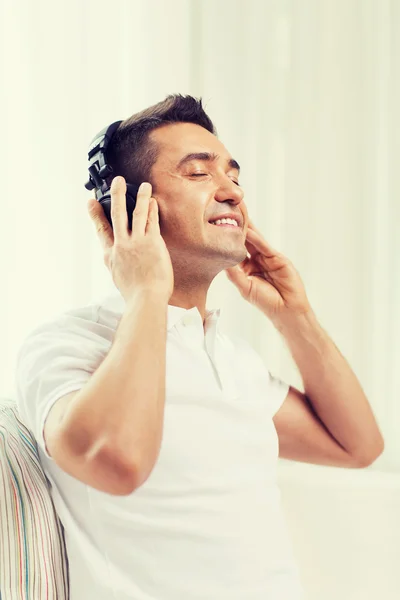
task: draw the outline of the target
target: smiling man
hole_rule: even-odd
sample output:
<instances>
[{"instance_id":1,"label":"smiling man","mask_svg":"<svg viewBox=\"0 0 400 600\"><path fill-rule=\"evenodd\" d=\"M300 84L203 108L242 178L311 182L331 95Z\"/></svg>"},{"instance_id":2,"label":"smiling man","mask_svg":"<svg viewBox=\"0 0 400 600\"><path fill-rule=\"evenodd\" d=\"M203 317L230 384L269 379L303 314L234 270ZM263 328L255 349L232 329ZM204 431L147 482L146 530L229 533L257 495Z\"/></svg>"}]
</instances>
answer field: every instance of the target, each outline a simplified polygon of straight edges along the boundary
<instances>
[{"instance_id":1,"label":"smiling man","mask_svg":"<svg viewBox=\"0 0 400 600\"><path fill-rule=\"evenodd\" d=\"M74 309L32 331L19 352L17 372L17 399L20 411L37 440L42 465L52 485L52 498L65 530L72 600L298 600L304 596L282 510L276 476L277 456L318 464L354 468L366 467L383 451L383 441L369 404L353 372L315 317L298 273L290 261L270 246L248 217L237 162L221 142L199 100L177 94L121 123L111 141L107 157L114 170L111 179L112 229L98 200L89 200L89 212L104 248L106 262L118 291L94 304ZM304 380L305 394L272 375L255 350L239 337L222 332L219 309L207 309L207 294L214 277L223 270L242 296L275 325L286 341ZM142 184L129 232L126 205L126 182ZM128 285L130 279L151 282L143 286Z\"/></svg>"}]
</instances>

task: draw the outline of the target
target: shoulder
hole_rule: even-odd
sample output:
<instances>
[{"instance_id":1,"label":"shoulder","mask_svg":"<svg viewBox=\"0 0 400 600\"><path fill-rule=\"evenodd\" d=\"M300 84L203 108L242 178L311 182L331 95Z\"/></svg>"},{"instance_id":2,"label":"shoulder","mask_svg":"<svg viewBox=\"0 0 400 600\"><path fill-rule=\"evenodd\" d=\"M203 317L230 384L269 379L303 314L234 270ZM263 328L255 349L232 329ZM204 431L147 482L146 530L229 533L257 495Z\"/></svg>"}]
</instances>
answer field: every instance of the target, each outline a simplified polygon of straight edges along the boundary
<instances>
[{"instance_id":1,"label":"shoulder","mask_svg":"<svg viewBox=\"0 0 400 600\"><path fill-rule=\"evenodd\" d=\"M103 308L102 302L92 302L79 307L75 307L54 315L28 331L17 352L17 365L27 357L30 364L36 355L51 357L58 354L83 353L87 347L94 348L98 347L106 348L112 343L115 332L116 315Z\"/></svg>"},{"instance_id":2,"label":"shoulder","mask_svg":"<svg viewBox=\"0 0 400 600\"><path fill-rule=\"evenodd\" d=\"M87 306L71 309L55 315L43 321L30 330L28 332L24 339L21 349L28 345L32 344L34 340L40 338L44 341L48 338L58 335L61 330L74 332L90 329L93 325L97 323L98 317L98 307L95 305L87 305Z\"/></svg>"}]
</instances>

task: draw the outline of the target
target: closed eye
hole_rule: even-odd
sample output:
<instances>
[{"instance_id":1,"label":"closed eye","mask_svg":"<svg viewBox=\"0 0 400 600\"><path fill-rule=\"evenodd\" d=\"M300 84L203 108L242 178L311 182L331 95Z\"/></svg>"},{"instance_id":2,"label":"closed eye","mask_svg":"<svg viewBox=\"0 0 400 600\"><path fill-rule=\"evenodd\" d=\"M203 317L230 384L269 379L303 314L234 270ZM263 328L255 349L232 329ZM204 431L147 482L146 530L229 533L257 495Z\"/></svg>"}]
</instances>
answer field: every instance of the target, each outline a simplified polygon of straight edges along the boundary
<instances>
[{"instance_id":1,"label":"closed eye","mask_svg":"<svg viewBox=\"0 0 400 600\"><path fill-rule=\"evenodd\" d=\"M192 177L196 177L205 176L208 174L206 173L195 173L191 174ZM240 186L240 183L234 180L231 180L238 186Z\"/></svg>"}]
</instances>

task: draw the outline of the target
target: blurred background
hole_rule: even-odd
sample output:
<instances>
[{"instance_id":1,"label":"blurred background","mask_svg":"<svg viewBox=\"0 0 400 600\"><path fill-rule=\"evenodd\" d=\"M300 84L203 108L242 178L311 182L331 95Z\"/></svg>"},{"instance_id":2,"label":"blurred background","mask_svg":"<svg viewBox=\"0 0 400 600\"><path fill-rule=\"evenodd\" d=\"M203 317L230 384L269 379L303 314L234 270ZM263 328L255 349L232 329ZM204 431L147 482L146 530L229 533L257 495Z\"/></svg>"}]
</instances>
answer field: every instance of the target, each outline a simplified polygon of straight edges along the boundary
<instances>
[{"instance_id":1,"label":"blurred background","mask_svg":"<svg viewBox=\"0 0 400 600\"><path fill-rule=\"evenodd\" d=\"M1 0L0 29L1 59L1 129L0 162L2 184L0 228L1 318L0 395L13 397L15 356L26 335L39 323L115 290L87 209L87 150L94 135L108 124L126 118L172 93L200 95L224 145L242 166L241 180L250 217L272 245L291 259L300 274L317 317L351 365L367 395L385 440L385 451L370 468L354 471L279 460L279 474L283 499L308 600L398 599L400 540L400 221L399 180L400 96L400 4L399 0L74 0ZM272 373L304 391L300 375L282 339L263 315L247 304L222 272L211 285L208 308L220 306L224 328L245 337L261 354Z\"/></svg>"}]
</instances>

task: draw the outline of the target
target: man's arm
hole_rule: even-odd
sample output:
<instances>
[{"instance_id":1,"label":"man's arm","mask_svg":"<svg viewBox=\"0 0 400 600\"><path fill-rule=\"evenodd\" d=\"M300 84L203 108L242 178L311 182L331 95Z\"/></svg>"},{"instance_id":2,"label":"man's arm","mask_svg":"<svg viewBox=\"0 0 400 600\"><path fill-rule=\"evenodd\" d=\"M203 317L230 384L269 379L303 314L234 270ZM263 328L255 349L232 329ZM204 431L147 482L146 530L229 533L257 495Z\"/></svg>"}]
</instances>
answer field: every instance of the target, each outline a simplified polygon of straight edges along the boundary
<instances>
[{"instance_id":1,"label":"man's arm","mask_svg":"<svg viewBox=\"0 0 400 600\"><path fill-rule=\"evenodd\" d=\"M104 465L104 472L122 473L127 480L134 481L136 488L147 479L156 461L162 440L165 393L167 309L168 305L166 294L150 292L138 292L127 305L118 327L109 353L90 379L70 402L57 429L58 441L53 441L52 458L67 472L74 476L80 473L90 473L92 468L101 475L99 470Z\"/></svg>"},{"instance_id":2,"label":"man's arm","mask_svg":"<svg viewBox=\"0 0 400 600\"><path fill-rule=\"evenodd\" d=\"M305 395L292 388L280 409L275 415L274 420L281 446L281 456L301 461L342 466L365 466L372 463L384 450L384 441L368 401L353 371L327 333L319 324L312 310L304 315L285 319L273 324L284 337L302 377Z\"/></svg>"}]
</instances>

